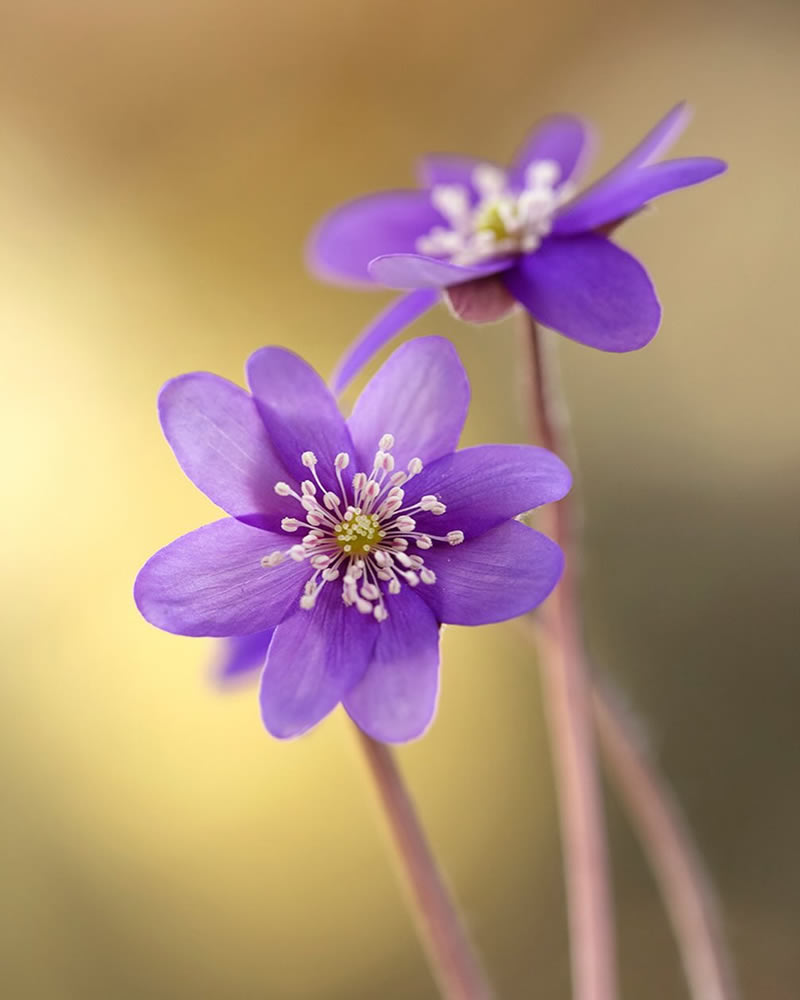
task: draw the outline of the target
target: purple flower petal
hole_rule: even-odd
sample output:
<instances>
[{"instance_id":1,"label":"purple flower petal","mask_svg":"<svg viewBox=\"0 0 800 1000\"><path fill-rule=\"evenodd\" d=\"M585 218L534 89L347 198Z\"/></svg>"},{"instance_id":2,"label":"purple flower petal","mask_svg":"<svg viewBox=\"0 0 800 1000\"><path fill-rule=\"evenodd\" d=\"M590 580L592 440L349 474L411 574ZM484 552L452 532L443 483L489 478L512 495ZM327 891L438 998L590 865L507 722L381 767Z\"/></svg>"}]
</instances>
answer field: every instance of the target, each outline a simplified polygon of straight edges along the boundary
<instances>
[{"instance_id":1,"label":"purple flower petal","mask_svg":"<svg viewBox=\"0 0 800 1000\"><path fill-rule=\"evenodd\" d=\"M466 449L445 457L430 465L405 485L406 497L405 502L408 506L424 495L436 495L446 506L446 513L437 516L429 513L414 514L418 530L435 535L443 535L450 530L462 530L467 538L474 537L519 514L565 496L571 486L571 474L565 464L554 454L536 445L482 445Z\"/></svg>"},{"instance_id":2,"label":"purple flower petal","mask_svg":"<svg viewBox=\"0 0 800 1000\"><path fill-rule=\"evenodd\" d=\"M703 182L723 172L727 164L716 158L698 157L667 161L630 171L621 172L592 187L583 195L568 205L554 223L553 234L562 235L588 231L631 214L655 198L675 190Z\"/></svg>"},{"instance_id":3,"label":"purple flower petal","mask_svg":"<svg viewBox=\"0 0 800 1000\"><path fill-rule=\"evenodd\" d=\"M317 469L320 479L327 488L337 489L333 468L335 457L340 452L352 453L352 443L345 422L329 389L310 365L290 351L275 347L265 347L255 352L247 362L247 377L261 416L274 447L291 474L301 480L313 478L301 461L302 452L313 452L319 463Z\"/></svg>"},{"instance_id":4,"label":"purple flower petal","mask_svg":"<svg viewBox=\"0 0 800 1000\"><path fill-rule=\"evenodd\" d=\"M428 727L435 713L438 691L439 661L439 626L432 611L414 591L404 587L400 594L387 598L389 618L380 624L372 658L365 674L344 698L344 705L354 722L365 732L376 740L393 743L406 742L421 736Z\"/></svg>"},{"instance_id":5,"label":"purple flower petal","mask_svg":"<svg viewBox=\"0 0 800 1000\"><path fill-rule=\"evenodd\" d=\"M454 154L428 154L419 161L417 173L421 183L427 188L431 188L437 185L460 185L476 196L473 186L473 175L475 168L487 162L470 157Z\"/></svg>"},{"instance_id":6,"label":"purple flower petal","mask_svg":"<svg viewBox=\"0 0 800 1000\"><path fill-rule=\"evenodd\" d=\"M543 160L552 160L558 163L561 169L559 184L578 175L585 164L591 143L591 137L588 125L577 117L565 114L559 114L547 117L537 124L516 154L509 171L511 186L520 188L525 186L525 170L531 162Z\"/></svg>"},{"instance_id":7,"label":"purple flower petal","mask_svg":"<svg viewBox=\"0 0 800 1000\"><path fill-rule=\"evenodd\" d=\"M593 234L546 239L536 252L522 257L515 268L504 277L508 288L537 321L576 341L607 351L624 352L641 348L651 340L659 326L661 311L652 283L643 267L629 254L604 238Z\"/></svg>"},{"instance_id":8,"label":"purple flower petal","mask_svg":"<svg viewBox=\"0 0 800 1000\"><path fill-rule=\"evenodd\" d=\"M370 324L348 348L331 380L332 388L335 394L340 394L376 353L398 333L434 305L441 295L437 289L422 288L411 292L397 299Z\"/></svg>"},{"instance_id":9,"label":"purple flower petal","mask_svg":"<svg viewBox=\"0 0 800 1000\"><path fill-rule=\"evenodd\" d=\"M201 372L184 375L171 380L162 388L158 402L159 416L164 433L183 471L210 499L228 513L261 527L279 530L281 501L272 488L276 481L287 478L287 474L271 443L252 397L243 389L216 375Z\"/></svg>"},{"instance_id":10,"label":"purple flower petal","mask_svg":"<svg viewBox=\"0 0 800 1000\"><path fill-rule=\"evenodd\" d=\"M433 206L428 191L401 190L377 193L348 202L324 217L312 233L307 248L307 263L310 270L322 279L338 283L372 284L373 280L367 268L370 260L384 254L414 252L417 239L435 226L443 224L443 219Z\"/></svg>"},{"instance_id":11,"label":"purple flower petal","mask_svg":"<svg viewBox=\"0 0 800 1000\"><path fill-rule=\"evenodd\" d=\"M691 118L691 110L685 102L680 102L670 110L620 162L611 173L645 166L653 162L668 150L686 128Z\"/></svg>"},{"instance_id":12,"label":"purple flower petal","mask_svg":"<svg viewBox=\"0 0 800 1000\"><path fill-rule=\"evenodd\" d=\"M369 263L369 273L375 281L387 287L401 289L424 288L441 288L497 273L506 270L512 263L511 259L505 258L469 267L453 264L445 260L413 253L390 253L376 258Z\"/></svg>"},{"instance_id":13,"label":"purple flower petal","mask_svg":"<svg viewBox=\"0 0 800 1000\"><path fill-rule=\"evenodd\" d=\"M248 673L253 674L263 667L268 647L275 630L271 628L248 635L231 637L220 641L221 653L214 673L221 684L226 684Z\"/></svg>"},{"instance_id":14,"label":"purple flower petal","mask_svg":"<svg viewBox=\"0 0 800 1000\"><path fill-rule=\"evenodd\" d=\"M191 636L236 636L257 632L278 624L299 599L303 585L310 575L309 565L287 560L275 567L264 568L260 562L264 555L288 548L286 537L250 526L232 518L226 518L200 528L179 538L152 556L139 572L134 587L135 602L144 618L164 631Z\"/></svg>"},{"instance_id":15,"label":"purple flower petal","mask_svg":"<svg viewBox=\"0 0 800 1000\"><path fill-rule=\"evenodd\" d=\"M558 545L545 536L516 521L509 521L457 546L437 546L424 553L425 566L435 572L437 578L435 584L418 587L418 592L441 622L464 625L482 625L514 618L531 610L545 599L559 580L565 559Z\"/></svg>"},{"instance_id":16,"label":"purple flower petal","mask_svg":"<svg viewBox=\"0 0 800 1000\"><path fill-rule=\"evenodd\" d=\"M470 391L466 373L455 350L448 340L438 337L426 337L413 340L398 348L369 382L357 400L348 424L361 469L370 472L381 435L389 433L395 437L392 453L397 469L404 469L412 458L417 457L427 464L455 450L468 411Z\"/></svg>"},{"instance_id":17,"label":"purple flower petal","mask_svg":"<svg viewBox=\"0 0 800 1000\"><path fill-rule=\"evenodd\" d=\"M324 587L311 611L300 610L277 628L270 647L261 680L260 697L262 719L267 730L277 738L291 738L307 731L331 711L362 677L376 642L379 624L343 603L340 588L334 585Z\"/></svg>"}]
</instances>

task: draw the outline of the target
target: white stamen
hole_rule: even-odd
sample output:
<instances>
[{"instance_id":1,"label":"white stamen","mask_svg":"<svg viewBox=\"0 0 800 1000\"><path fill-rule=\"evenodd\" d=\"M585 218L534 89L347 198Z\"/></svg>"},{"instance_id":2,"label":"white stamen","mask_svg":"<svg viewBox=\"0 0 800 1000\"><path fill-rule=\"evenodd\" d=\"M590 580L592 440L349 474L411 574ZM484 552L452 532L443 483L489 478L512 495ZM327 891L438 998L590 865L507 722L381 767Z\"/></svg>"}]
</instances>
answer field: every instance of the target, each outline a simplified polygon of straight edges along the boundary
<instances>
[{"instance_id":1,"label":"white stamen","mask_svg":"<svg viewBox=\"0 0 800 1000\"><path fill-rule=\"evenodd\" d=\"M435 185L430 194L432 204L447 220L449 228L438 224L417 240L416 248L419 253L443 258L462 266L474 265L500 256L534 252L551 229L553 220L562 206L573 196L572 186L567 182L561 183L561 166L554 160L546 159L532 162L526 167L523 190L513 185L512 178L503 170L491 164L480 164L474 169L471 180L478 201L471 205L468 190L460 185Z\"/></svg>"},{"instance_id":2,"label":"white stamen","mask_svg":"<svg viewBox=\"0 0 800 1000\"><path fill-rule=\"evenodd\" d=\"M352 498L342 480L342 470L350 465L350 456L342 451L333 462L339 492L324 487L316 469L318 460L312 451L304 451L301 456L302 464L311 470L312 478L301 482L299 493L286 482L277 482L274 487L276 494L299 504L305 513L305 520L290 516L281 519L281 529L288 533L305 532L301 540L286 551L274 551L262 557L261 564L266 570L278 566L286 556L297 562L309 561L311 573L304 586L299 605L306 611L314 608L322 587L341 579L341 601L380 623L390 616L384 601L401 592L403 584L412 587L435 582L436 574L426 566L424 557L418 553L432 548L435 542L457 544L463 540L463 532L452 531L443 536L417 532L415 515L421 512L443 514L447 507L435 494L427 494L403 508L407 491L402 487L424 469L420 458L412 458L405 471L394 472L394 435L387 433L381 437L370 474L358 471L352 476ZM411 543L415 545L415 553L408 551Z\"/></svg>"}]
</instances>

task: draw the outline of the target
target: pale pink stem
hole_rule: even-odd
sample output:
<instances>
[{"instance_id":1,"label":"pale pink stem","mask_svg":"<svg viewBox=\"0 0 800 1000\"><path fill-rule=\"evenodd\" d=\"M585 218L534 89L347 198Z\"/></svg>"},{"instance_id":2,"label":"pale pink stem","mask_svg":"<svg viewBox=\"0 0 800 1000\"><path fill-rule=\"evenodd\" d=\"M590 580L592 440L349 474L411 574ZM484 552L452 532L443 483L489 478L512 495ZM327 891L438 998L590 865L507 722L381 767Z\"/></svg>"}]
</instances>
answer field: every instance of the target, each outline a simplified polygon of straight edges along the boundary
<instances>
[{"instance_id":1,"label":"pale pink stem","mask_svg":"<svg viewBox=\"0 0 800 1000\"><path fill-rule=\"evenodd\" d=\"M714 890L702 860L669 785L652 762L641 739L636 721L608 684L595 678L590 695L595 722L610 774L651 865L671 921L693 1000L737 1000L739 993L732 965L725 945ZM531 319L525 325L525 340L532 367L532 423L542 443L565 459L569 457L565 430L566 410L557 370L543 354L540 333ZM556 537L574 561L578 547L574 519L562 512L574 505L574 500L561 501L562 515L557 524ZM564 602L572 621L567 625L577 654L584 666L589 663L584 647L577 589L572 600ZM533 633L530 618L525 623Z\"/></svg>"},{"instance_id":2,"label":"pale pink stem","mask_svg":"<svg viewBox=\"0 0 800 1000\"><path fill-rule=\"evenodd\" d=\"M390 748L357 730L361 745L381 802L384 814L408 888L420 938L426 950L430 966L442 994L448 1000L491 1000L493 994L480 962L470 941L468 933L424 835L421 825Z\"/></svg>"},{"instance_id":3,"label":"pale pink stem","mask_svg":"<svg viewBox=\"0 0 800 1000\"><path fill-rule=\"evenodd\" d=\"M577 624L579 620L577 582L569 499L542 508L545 532L561 545L567 560L563 577L551 596L532 618L539 647L543 688L549 725L560 813L569 926L574 1000L617 1000L617 986L614 925L604 813L594 744L590 699L590 683L585 667ZM527 313L522 313L531 374L531 415L534 432L542 445L559 454L560 413L555 410L559 402L550 393L540 329Z\"/></svg>"}]
</instances>

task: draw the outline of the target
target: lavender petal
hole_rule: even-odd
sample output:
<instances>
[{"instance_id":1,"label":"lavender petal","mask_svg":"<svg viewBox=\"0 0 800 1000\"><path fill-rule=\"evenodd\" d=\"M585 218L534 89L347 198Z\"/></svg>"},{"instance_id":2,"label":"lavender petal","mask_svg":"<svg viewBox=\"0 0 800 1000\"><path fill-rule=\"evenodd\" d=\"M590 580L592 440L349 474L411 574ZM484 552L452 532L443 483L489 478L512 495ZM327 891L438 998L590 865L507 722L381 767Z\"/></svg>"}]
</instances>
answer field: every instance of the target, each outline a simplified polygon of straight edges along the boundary
<instances>
[{"instance_id":1,"label":"lavender petal","mask_svg":"<svg viewBox=\"0 0 800 1000\"><path fill-rule=\"evenodd\" d=\"M377 638L379 624L343 603L340 586L324 586L313 609L298 611L277 628L269 649L260 687L261 716L266 729L276 738L292 738L308 730L325 717L360 680L366 669Z\"/></svg>"},{"instance_id":2,"label":"lavender petal","mask_svg":"<svg viewBox=\"0 0 800 1000\"><path fill-rule=\"evenodd\" d=\"M412 458L417 457L427 464L455 450L468 411L470 391L466 372L452 344L440 336L414 339L398 348L371 379L355 403L348 425L362 470L370 471L381 435L391 433L395 440L392 452L397 470L404 469Z\"/></svg>"},{"instance_id":3,"label":"lavender petal","mask_svg":"<svg viewBox=\"0 0 800 1000\"><path fill-rule=\"evenodd\" d=\"M414 252L418 238L444 222L432 204L429 193L425 191L400 190L376 193L348 202L324 217L311 234L307 247L307 264L312 273L324 280L339 283L372 284L373 280L368 271L368 264L374 258L384 254Z\"/></svg>"},{"instance_id":4,"label":"lavender petal","mask_svg":"<svg viewBox=\"0 0 800 1000\"><path fill-rule=\"evenodd\" d=\"M638 349L646 345L656 333L660 322L661 310L652 282L641 264L629 254L604 238L593 234L546 239L536 252L522 257L516 267L503 278L509 290L537 321L576 341L605 351L624 352Z\"/></svg>"},{"instance_id":5,"label":"lavender petal","mask_svg":"<svg viewBox=\"0 0 800 1000\"><path fill-rule=\"evenodd\" d=\"M411 504L424 495L435 495L446 505L446 512L440 515L423 512L414 514L418 530L432 535L443 535L450 531L463 531L466 538L474 537L519 514L546 503L555 501L565 496L571 485L571 474L565 464L554 454L537 446L500 444L467 448L432 463L404 486L406 493L405 504Z\"/></svg>"},{"instance_id":6,"label":"lavender petal","mask_svg":"<svg viewBox=\"0 0 800 1000\"><path fill-rule=\"evenodd\" d=\"M331 381L334 394L341 394L350 382L381 348L413 321L426 312L439 300L440 294L437 289L422 288L411 292L397 299L370 324L349 347L340 361Z\"/></svg>"},{"instance_id":7,"label":"lavender petal","mask_svg":"<svg viewBox=\"0 0 800 1000\"><path fill-rule=\"evenodd\" d=\"M236 636L260 631L278 624L299 599L303 585L310 574L308 565L286 560L277 566L266 568L261 565L262 556L288 548L286 537L244 524L234 518L227 518L200 528L179 538L152 556L139 572L134 587L134 598L142 616L152 624L166 631L189 636Z\"/></svg>"},{"instance_id":8,"label":"lavender petal","mask_svg":"<svg viewBox=\"0 0 800 1000\"><path fill-rule=\"evenodd\" d=\"M437 546L424 553L425 565L436 573L436 583L419 587L418 592L441 622L464 625L482 625L506 620L526 613L541 603L549 594L559 580L563 567L564 557L558 545L545 536L516 521L509 521L457 546Z\"/></svg>"},{"instance_id":9,"label":"lavender petal","mask_svg":"<svg viewBox=\"0 0 800 1000\"><path fill-rule=\"evenodd\" d=\"M434 614L418 594L405 587L400 593L387 599L389 618L379 625L377 639L369 666L361 679L344 698L344 705L354 722L367 734L382 742L400 743L415 739L423 734L434 717L438 692L439 662L439 626Z\"/></svg>"}]
</instances>

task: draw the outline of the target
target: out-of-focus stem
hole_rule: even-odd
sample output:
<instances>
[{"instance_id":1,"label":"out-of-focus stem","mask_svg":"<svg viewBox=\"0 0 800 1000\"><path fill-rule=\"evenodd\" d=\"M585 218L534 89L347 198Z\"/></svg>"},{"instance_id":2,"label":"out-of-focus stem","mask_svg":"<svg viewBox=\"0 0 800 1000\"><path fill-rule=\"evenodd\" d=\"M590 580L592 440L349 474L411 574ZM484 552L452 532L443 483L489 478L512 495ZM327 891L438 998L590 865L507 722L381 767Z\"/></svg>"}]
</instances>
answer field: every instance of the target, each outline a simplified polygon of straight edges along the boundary
<instances>
[{"instance_id":1,"label":"out-of-focus stem","mask_svg":"<svg viewBox=\"0 0 800 1000\"><path fill-rule=\"evenodd\" d=\"M647 753L632 714L608 683L594 676L591 687L591 705L599 739L611 777L653 871L671 921L693 1000L737 1000L739 994L732 965L725 945L714 890L702 860L669 785ZM546 354L539 329L527 316L523 335L530 364L532 430L542 444L567 460L566 409L554 359ZM567 580L573 592L565 604L572 621L567 625L586 675L589 661L585 651L575 566L578 547L573 498L563 499L553 532L573 566L573 576ZM524 624L534 632L534 622L529 618Z\"/></svg>"},{"instance_id":2,"label":"out-of-focus stem","mask_svg":"<svg viewBox=\"0 0 800 1000\"><path fill-rule=\"evenodd\" d=\"M692 997L696 1000L737 1000L739 994L731 961L726 948L714 891L702 860L672 792L636 736L636 721L607 684L596 681L593 690L593 708L599 739L607 761L610 776L637 832L658 884L672 924Z\"/></svg>"},{"instance_id":3,"label":"out-of-focus stem","mask_svg":"<svg viewBox=\"0 0 800 1000\"><path fill-rule=\"evenodd\" d=\"M417 815L390 748L375 741L361 731L357 730L361 746L378 792L386 820L409 891L420 938L426 950L431 968L443 996L449 1000L491 1000L493 994L457 908L426 840Z\"/></svg>"},{"instance_id":4,"label":"out-of-focus stem","mask_svg":"<svg viewBox=\"0 0 800 1000\"><path fill-rule=\"evenodd\" d=\"M574 1000L616 1000L617 990L614 927L604 813L594 745L589 685L578 628L577 585L569 500L546 506L541 513L549 520L544 530L560 544L567 558L564 573L555 591L531 619L538 643L560 813L567 898ZM559 454L561 416L548 379L541 332L527 312L522 312L531 379L530 394L533 430L542 445Z\"/></svg>"}]
</instances>

